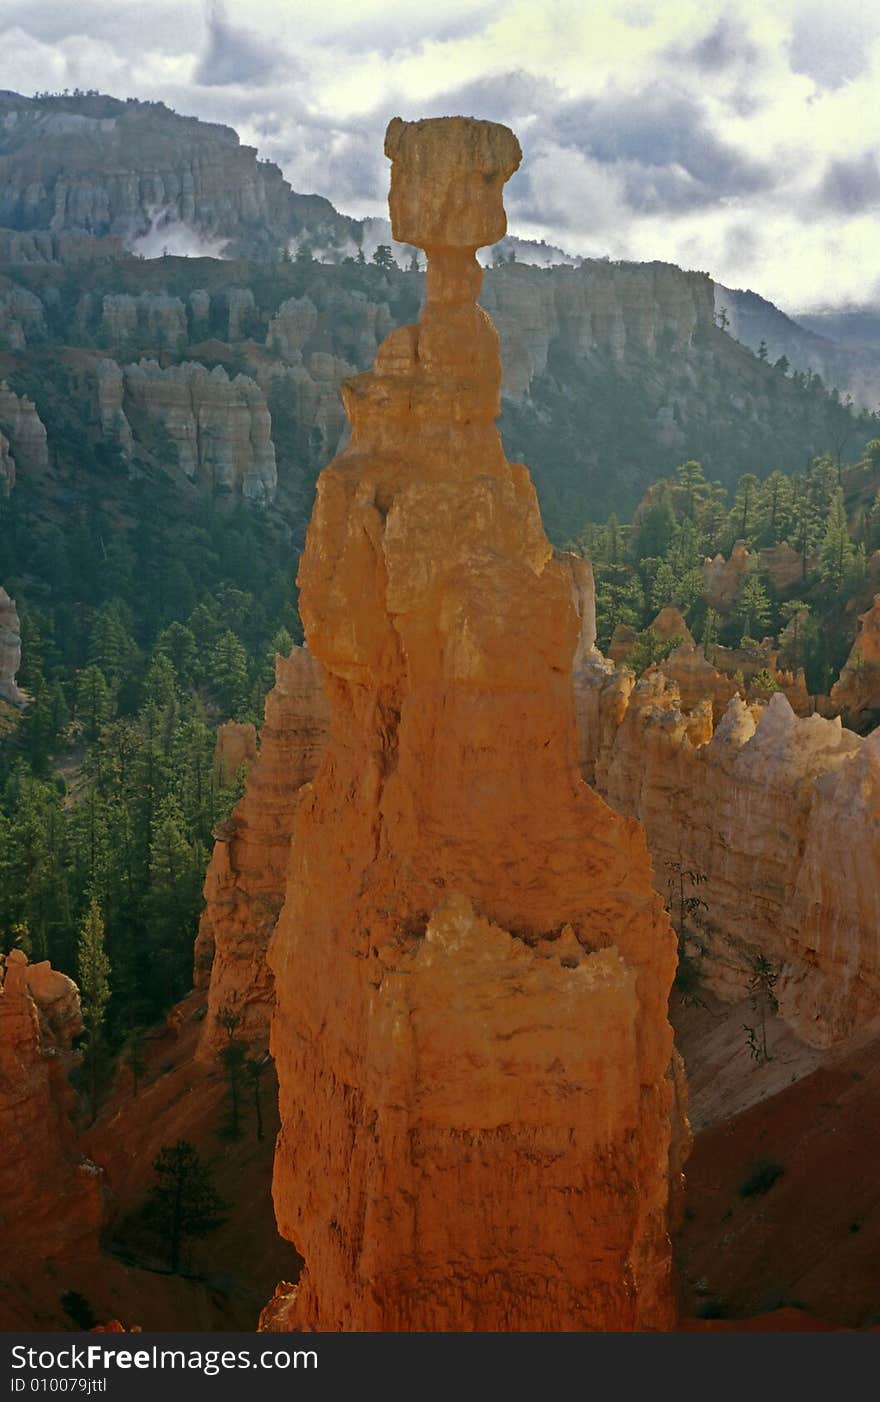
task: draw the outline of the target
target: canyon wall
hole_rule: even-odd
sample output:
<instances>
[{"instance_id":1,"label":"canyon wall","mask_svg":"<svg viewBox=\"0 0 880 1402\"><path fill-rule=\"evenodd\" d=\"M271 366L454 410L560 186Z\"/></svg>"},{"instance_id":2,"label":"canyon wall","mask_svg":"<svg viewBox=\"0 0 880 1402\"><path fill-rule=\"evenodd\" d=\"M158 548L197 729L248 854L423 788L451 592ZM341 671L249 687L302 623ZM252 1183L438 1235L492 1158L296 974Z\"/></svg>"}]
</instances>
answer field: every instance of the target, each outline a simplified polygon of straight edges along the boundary
<instances>
[{"instance_id":1,"label":"canyon wall","mask_svg":"<svg viewBox=\"0 0 880 1402\"><path fill-rule=\"evenodd\" d=\"M16 684L16 678L21 660L20 624L14 600L8 594L4 588L0 585L0 698L14 705L23 705L25 697Z\"/></svg>"},{"instance_id":2,"label":"canyon wall","mask_svg":"<svg viewBox=\"0 0 880 1402\"><path fill-rule=\"evenodd\" d=\"M853 724L880 720L880 594L874 596L872 607L859 617L859 631L839 678L831 692L831 703Z\"/></svg>"},{"instance_id":3,"label":"canyon wall","mask_svg":"<svg viewBox=\"0 0 880 1402\"><path fill-rule=\"evenodd\" d=\"M0 1158L0 1229L3 1238L4 1270L14 1279L18 1263L53 1258L77 1244L95 1246L103 1210L100 1170L78 1152L73 1121L74 1095L68 1083L72 1040L83 1030L76 984L45 962L31 965L19 949L0 958L0 1132L4 1149Z\"/></svg>"},{"instance_id":4,"label":"canyon wall","mask_svg":"<svg viewBox=\"0 0 880 1402\"><path fill-rule=\"evenodd\" d=\"M261 506L272 504L277 488L277 468L269 413L263 394L254 381L243 374L231 378L221 365L210 371L200 364L187 362L163 370L156 361L146 360L120 370L110 361L99 378L99 410L108 435L115 434L120 445L129 442L121 419L127 422L132 439L162 454L167 452L190 480L201 482L213 490L239 494Z\"/></svg>"},{"instance_id":5,"label":"canyon wall","mask_svg":"<svg viewBox=\"0 0 880 1402\"><path fill-rule=\"evenodd\" d=\"M16 472L39 473L48 468L49 458L46 430L32 401L14 392L0 379L0 463L6 460L6 468L0 468L0 481L4 472L10 488L14 483ZM13 461L13 467L9 468L10 457Z\"/></svg>"},{"instance_id":6,"label":"canyon wall","mask_svg":"<svg viewBox=\"0 0 880 1402\"><path fill-rule=\"evenodd\" d=\"M312 778L325 743L328 715L318 664L306 648L295 647L289 657L276 657L276 681L265 702L265 721L260 731L258 756L249 768L244 794L229 819L218 832L204 887L205 903L195 947L194 984L205 992L207 1011L199 1039L198 1058L204 1062L215 1058L227 1039L219 1015L228 1013L238 1019L235 1036L249 1045L252 1056L266 1049L274 996L272 979L265 953L283 901L293 822L301 788Z\"/></svg>"},{"instance_id":7,"label":"canyon wall","mask_svg":"<svg viewBox=\"0 0 880 1402\"><path fill-rule=\"evenodd\" d=\"M711 279L704 273L686 272L673 265L657 262L642 264L587 260L577 268L558 266L550 270L522 264L504 265L490 270L480 299L499 327L505 395L518 400L526 397L535 378L547 372L551 352L580 361L598 357L620 361L645 353L682 351L693 346L696 333L713 327L713 296Z\"/></svg>"},{"instance_id":8,"label":"canyon wall","mask_svg":"<svg viewBox=\"0 0 880 1402\"><path fill-rule=\"evenodd\" d=\"M736 694L715 728L711 696L686 708L674 679L652 667L637 684L632 674L595 659L578 670L575 681L582 724L582 768L611 805L645 824L657 887L668 897L675 862L706 878L694 891L706 904L692 923L688 951L707 986L728 1000L745 995L760 954L780 971L776 991L782 1016L806 1043L822 1047L855 1035L880 1013L880 848L877 817L880 806L880 730L865 740L819 714L797 718L785 696L777 692L766 705L749 705Z\"/></svg>"},{"instance_id":9,"label":"canyon wall","mask_svg":"<svg viewBox=\"0 0 880 1402\"><path fill-rule=\"evenodd\" d=\"M328 243L346 242L355 226L319 196L296 194L273 162L257 160L256 149L242 145L232 128L180 115L159 102L124 101L97 94L66 97L28 98L12 92L0 94L0 225L35 235L41 231L56 236L74 232L94 237L129 239L152 234L155 256L165 247L214 253L245 251L266 256L305 227Z\"/></svg>"},{"instance_id":10,"label":"canyon wall","mask_svg":"<svg viewBox=\"0 0 880 1402\"><path fill-rule=\"evenodd\" d=\"M474 302L482 276L473 251L504 234L501 186L519 162L519 146L506 127L455 118L388 127L394 236L429 252L426 306L419 324L394 331L380 347L374 372L353 377L342 388L352 429L350 446L322 473L299 575L301 611L310 649L322 667L330 709L329 737L320 768L297 805L285 903L269 948L277 999L270 1040L279 1075L281 1124L273 1187L278 1225L308 1262L296 1290L284 1286L264 1314L263 1327L320 1330L499 1330L664 1329L674 1322L668 1225L669 1180L680 1172L666 999L675 964L675 939L655 891L641 827L614 813L579 779L571 668L580 633L570 570L547 543L527 469L506 461L497 430L501 376L495 327Z\"/></svg>"}]
</instances>

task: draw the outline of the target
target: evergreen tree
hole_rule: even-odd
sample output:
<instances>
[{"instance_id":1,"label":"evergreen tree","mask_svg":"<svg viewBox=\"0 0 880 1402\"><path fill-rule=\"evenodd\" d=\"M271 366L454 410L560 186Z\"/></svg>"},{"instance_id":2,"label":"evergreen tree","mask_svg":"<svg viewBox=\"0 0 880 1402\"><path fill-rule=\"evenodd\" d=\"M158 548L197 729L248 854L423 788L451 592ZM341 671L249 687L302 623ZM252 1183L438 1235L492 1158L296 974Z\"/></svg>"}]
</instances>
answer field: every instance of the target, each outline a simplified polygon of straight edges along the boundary
<instances>
[{"instance_id":1,"label":"evergreen tree","mask_svg":"<svg viewBox=\"0 0 880 1402\"><path fill-rule=\"evenodd\" d=\"M111 690L102 672L97 666L89 665L82 670L77 680L76 701L76 718L82 724L84 736L88 741L95 741L102 726L112 719L115 712L115 704Z\"/></svg>"},{"instance_id":2,"label":"evergreen tree","mask_svg":"<svg viewBox=\"0 0 880 1402\"><path fill-rule=\"evenodd\" d=\"M838 487L833 492L820 548L819 573L824 593L830 601L840 598L846 584L850 581L857 556L855 546L850 539L842 490Z\"/></svg>"},{"instance_id":3,"label":"evergreen tree","mask_svg":"<svg viewBox=\"0 0 880 1402\"><path fill-rule=\"evenodd\" d=\"M745 578L736 601L735 616L741 626L743 643L752 639L757 630L766 626L770 619L771 611L768 594L757 572L751 571Z\"/></svg>"},{"instance_id":4,"label":"evergreen tree","mask_svg":"<svg viewBox=\"0 0 880 1402\"><path fill-rule=\"evenodd\" d=\"M85 1058L89 1084L93 1120L96 1112L98 1067L102 1043L102 1031L105 1015L105 1009L110 997L110 964L105 949L105 929L100 907L96 899L92 897L80 934L77 971L81 1000L83 1022L87 1038Z\"/></svg>"},{"instance_id":5,"label":"evergreen tree","mask_svg":"<svg viewBox=\"0 0 880 1402\"><path fill-rule=\"evenodd\" d=\"M757 523L757 511L759 499L759 480L752 472L741 475L738 481L731 519L738 539L750 542Z\"/></svg>"},{"instance_id":6,"label":"evergreen tree","mask_svg":"<svg viewBox=\"0 0 880 1402\"><path fill-rule=\"evenodd\" d=\"M212 688L226 716L234 717L245 702L247 694L247 655L241 642L234 632L227 630L219 639L211 655L210 671L212 680Z\"/></svg>"},{"instance_id":7,"label":"evergreen tree","mask_svg":"<svg viewBox=\"0 0 880 1402\"><path fill-rule=\"evenodd\" d=\"M144 1207L144 1218L167 1246L170 1269L175 1273L179 1271L183 1254L189 1242L203 1238L223 1224L228 1204L221 1199L214 1189L210 1173L189 1141L179 1139L175 1144L164 1146L153 1164L156 1179Z\"/></svg>"}]
</instances>

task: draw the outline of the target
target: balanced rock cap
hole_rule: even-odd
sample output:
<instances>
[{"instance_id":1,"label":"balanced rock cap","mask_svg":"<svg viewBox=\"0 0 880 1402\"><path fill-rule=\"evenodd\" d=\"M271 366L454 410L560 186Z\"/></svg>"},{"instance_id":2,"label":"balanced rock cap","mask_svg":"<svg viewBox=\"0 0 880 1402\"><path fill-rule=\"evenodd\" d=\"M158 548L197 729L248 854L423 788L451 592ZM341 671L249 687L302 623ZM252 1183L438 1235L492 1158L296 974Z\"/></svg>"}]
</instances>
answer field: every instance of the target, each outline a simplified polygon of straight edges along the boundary
<instances>
[{"instance_id":1,"label":"balanced rock cap","mask_svg":"<svg viewBox=\"0 0 880 1402\"><path fill-rule=\"evenodd\" d=\"M508 228L502 198L503 186L521 163L522 151L514 133L504 125L473 118L455 116L407 122L396 116L387 127L384 150L392 163L389 203L394 239L425 249L459 249L472 251L500 240Z\"/></svg>"}]
</instances>

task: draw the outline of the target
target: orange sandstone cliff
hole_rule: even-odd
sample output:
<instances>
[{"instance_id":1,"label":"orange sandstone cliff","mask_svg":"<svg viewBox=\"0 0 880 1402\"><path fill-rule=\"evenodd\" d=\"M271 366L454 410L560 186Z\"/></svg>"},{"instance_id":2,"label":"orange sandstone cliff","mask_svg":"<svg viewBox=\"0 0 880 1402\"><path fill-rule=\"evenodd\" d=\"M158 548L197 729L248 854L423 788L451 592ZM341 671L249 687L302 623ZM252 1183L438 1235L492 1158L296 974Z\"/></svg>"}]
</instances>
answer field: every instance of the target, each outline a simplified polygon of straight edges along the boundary
<instances>
[{"instance_id":1,"label":"orange sandstone cliff","mask_svg":"<svg viewBox=\"0 0 880 1402\"><path fill-rule=\"evenodd\" d=\"M276 657L276 684L267 696L258 756L250 766L244 794L229 819L218 831L204 886L205 904L196 941L194 979L196 987L205 991L207 1006L197 1053L199 1061L212 1060L227 1040L217 1015L228 1012L237 1019L236 1036L248 1044L253 1054L266 1048L273 1001L272 976L266 962L266 948L283 902L293 820L300 788L312 777L325 743L328 713L318 666L307 648L295 647L289 657Z\"/></svg>"},{"instance_id":2,"label":"orange sandstone cliff","mask_svg":"<svg viewBox=\"0 0 880 1402\"><path fill-rule=\"evenodd\" d=\"M780 973L775 992L784 1021L810 1046L827 1047L868 1030L880 1011L880 730L865 739L843 727L839 718L798 717L781 691L763 706L733 695L719 723L714 725L711 695L690 706L665 668L652 668L636 683L632 673L593 657L576 672L583 772L615 809L644 823L658 888L665 891L674 862L705 877L698 894L705 903L690 949L706 986L729 1001L745 996L759 954Z\"/></svg>"},{"instance_id":3,"label":"orange sandstone cliff","mask_svg":"<svg viewBox=\"0 0 880 1402\"><path fill-rule=\"evenodd\" d=\"M375 371L349 379L342 390L352 427L351 444L323 472L298 578L308 646L323 669L331 726L323 760L296 808L285 903L269 949L277 1000L270 1039L281 1085L273 1193L279 1227L307 1259L298 1288L282 1287L264 1314L263 1328L323 1330L664 1330L675 1322L667 1224L670 1170L677 1178L683 1140L670 1069L674 1049L665 1006L675 964L675 939L655 891L642 829L608 808L580 779L572 675L580 635L573 570L550 550L526 467L506 462L497 430L501 375L495 327L475 302L482 276L474 251L505 233L501 188L520 161L519 143L505 127L460 117L388 126L394 237L428 251L427 300L420 323L393 331L377 353Z\"/></svg>"},{"instance_id":4,"label":"orange sandstone cliff","mask_svg":"<svg viewBox=\"0 0 880 1402\"><path fill-rule=\"evenodd\" d=\"M57 1257L75 1246L94 1246L101 1223L103 1205L100 1170L79 1151L72 1115L75 1099L67 1079L73 1039L83 1030L76 984L44 962L31 965L22 951L14 950L0 960L0 1135L3 1147L0 1157L0 1228L4 1257L3 1285L0 1291L0 1327L6 1327L7 1291L13 1292L31 1264Z\"/></svg>"},{"instance_id":5,"label":"orange sandstone cliff","mask_svg":"<svg viewBox=\"0 0 880 1402\"><path fill-rule=\"evenodd\" d=\"M874 597L871 608L859 616L859 632L839 678L831 691L831 702L852 724L874 724L880 717L880 593Z\"/></svg>"}]
</instances>

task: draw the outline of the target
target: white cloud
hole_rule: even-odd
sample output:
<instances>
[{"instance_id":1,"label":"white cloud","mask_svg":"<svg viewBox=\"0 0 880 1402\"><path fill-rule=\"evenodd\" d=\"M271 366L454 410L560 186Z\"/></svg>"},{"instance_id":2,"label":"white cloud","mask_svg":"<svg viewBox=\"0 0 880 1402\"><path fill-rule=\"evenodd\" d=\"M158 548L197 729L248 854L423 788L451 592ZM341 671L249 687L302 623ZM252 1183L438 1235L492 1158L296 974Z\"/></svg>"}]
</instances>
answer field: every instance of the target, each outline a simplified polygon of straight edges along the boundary
<instances>
[{"instance_id":1,"label":"white cloud","mask_svg":"<svg viewBox=\"0 0 880 1402\"><path fill-rule=\"evenodd\" d=\"M509 187L510 230L584 253L668 260L705 268L726 283L747 284L791 307L880 295L880 250L871 182L880 154L880 8L849 0L776 0L590 0L439 0L431 7L418 0L345 0L252 0L240 21L235 10L214 12L199 0L109 0L8 0L0 16L0 86L27 92L75 85L165 101L180 111L235 125L242 139L279 163L296 190L320 192L351 214L384 215L388 179L381 138L388 118L466 109L513 124L524 146L524 165Z\"/></svg>"}]
</instances>

